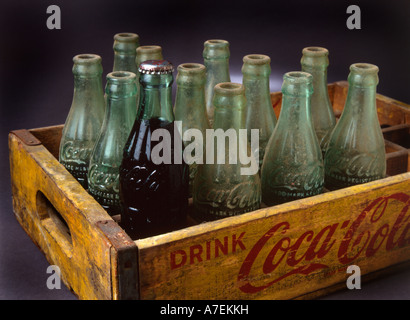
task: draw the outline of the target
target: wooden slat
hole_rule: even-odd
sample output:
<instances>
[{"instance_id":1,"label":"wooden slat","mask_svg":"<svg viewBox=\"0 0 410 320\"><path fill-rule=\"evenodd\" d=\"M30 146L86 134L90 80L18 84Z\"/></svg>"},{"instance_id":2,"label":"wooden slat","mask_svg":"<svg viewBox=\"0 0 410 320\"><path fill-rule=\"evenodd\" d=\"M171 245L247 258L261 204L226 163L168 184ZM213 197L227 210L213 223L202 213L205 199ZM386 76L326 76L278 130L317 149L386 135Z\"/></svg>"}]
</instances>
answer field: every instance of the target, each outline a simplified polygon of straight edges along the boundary
<instances>
[{"instance_id":1,"label":"wooden slat","mask_svg":"<svg viewBox=\"0 0 410 320\"><path fill-rule=\"evenodd\" d=\"M299 297L346 281L346 267L353 264L360 266L363 275L410 259L410 225L409 219L410 193L410 172L377 181L257 211L240 216L204 224L165 235L135 241L139 249L141 289L141 299L289 299Z\"/></svg>"},{"instance_id":2,"label":"wooden slat","mask_svg":"<svg viewBox=\"0 0 410 320\"><path fill-rule=\"evenodd\" d=\"M113 295L111 279L112 267L111 263L112 245L109 240L96 225L97 222L111 219L105 211L58 162L43 145L31 146L26 145L12 132L9 137L10 162L14 211L17 219L24 229L44 253L50 263L60 266L63 282L81 299L112 299Z\"/></svg>"}]
</instances>

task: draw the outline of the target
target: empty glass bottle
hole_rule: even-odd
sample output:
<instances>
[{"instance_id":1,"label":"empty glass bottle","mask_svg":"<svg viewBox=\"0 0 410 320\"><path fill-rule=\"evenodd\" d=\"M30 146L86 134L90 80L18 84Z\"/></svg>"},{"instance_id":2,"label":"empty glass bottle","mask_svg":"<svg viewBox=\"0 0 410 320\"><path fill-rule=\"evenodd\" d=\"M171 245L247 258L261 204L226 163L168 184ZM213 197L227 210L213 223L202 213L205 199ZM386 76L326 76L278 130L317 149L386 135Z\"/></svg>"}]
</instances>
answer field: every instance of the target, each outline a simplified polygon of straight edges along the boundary
<instances>
[{"instance_id":1,"label":"empty glass bottle","mask_svg":"<svg viewBox=\"0 0 410 320\"><path fill-rule=\"evenodd\" d=\"M260 179L258 173L258 166L251 152L247 137L244 120L244 114L246 106L245 90L243 85L235 83L220 83L215 86L213 102L215 108L214 135L207 135L205 153L204 164L199 164L197 174L194 181L193 196L193 209L192 218L198 221L208 221L237 215L258 209L261 201ZM223 144L228 136L229 144ZM250 155L247 161L243 160Z\"/></svg>"},{"instance_id":2,"label":"empty glass bottle","mask_svg":"<svg viewBox=\"0 0 410 320\"><path fill-rule=\"evenodd\" d=\"M195 136L200 133L204 138L206 135L206 129L210 129L210 127L207 115L205 101L205 93L204 89L206 77L206 69L204 65L196 63L185 63L178 66L178 73L176 78L177 86L174 111L176 121L181 121L181 135L183 139L185 133L189 134L191 132L194 136L187 136L187 140L183 142L185 147L189 145L190 154L189 171L190 180L189 178L190 195L192 195L193 182L197 171L197 163L203 161L204 149L203 141L198 141ZM200 130L195 132L192 130Z\"/></svg>"},{"instance_id":3,"label":"empty glass bottle","mask_svg":"<svg viewBox=\"0 0 410 320\"><path fill-rule=\"evenodd\" d=\"M91 155L88 176L88 191L102 206L111 215L115 215L120 214L121 210L119 191L119 169L123 155L123 149L129 135L135 119L136 91L135 74L130 72L121 71L117 71L108 74L106 88L107 108L101 132Z\"/></svg>"},{"instance_id":4,"label":"empty glass bottle","mask_svg":"<svg viewBox=\"0 0 410 320\"><path fill-rule=\"evenodd\" d=\"M282 89L283 98L281 112L275 129L267 146L261 172L262 190L262 201L269 206L319 194L323 189L324 179L323 162L320 147L310 117L310 97L312 93L312 76L304 72L289 72L284 75Z\"/></svg>"},{"instance_id":5,"label":"empty glass bottle","mask_svg":"<svg viewBox=\"0 0 410 320\"><path fill-rule=\"evenodd\" d=\"M136 50L136 58L135 62L136 64L137 70L142 62L149 60L161 60L163 59L162 48L161 46L155 45L147 45L143 46L139 46ZM142 87L139 80L140 75L139 71L136 72L137 78L137 87L138 92L137 97L137 103L139 106L140 102L140 92L142 91Z\"/></svg>"},{"instance_id":6,"label":"empty glass bottle","mask_svg":"<svg viewBox=\"0 0 410 320\"><path fill-rule=\"evenodd\" d=\"M378 67L372 64L360 63L350 65L350 73L348 77L349 88L347 97L342 114L331 135L328 148L325 157L325 185L327 189L333 190L367 182L385 177L386 171L386 163L384 139L378 119L376 104L376 89L378 82Z\"/></svg>"},{"instance_id":7,"label":"empty glass bottle","mask_svg":"<svg viewBox=\"0 0 410 320\"><path fill-rule=\"evenodd\" d=\"M102 86L102 72L101 57L94 54L80 54L73 57L74 90L73 99L71 107L62 132L59 154L59 160L65 167L80 183L85 188L87 188L87 175L91 153L95 143L99 135L105 112L105 104Z\"/></svg>"},{"instance_id":8,"label":"empty glass bottle","mask_svg":"<svg viewBox=\"0 0 410 320\"><path fill-rule=\"evenodd\" d=\"M123 158L120 169L120 198L122 203L121 222L124 228L132 238L140 238L170 231L178 228L185 222L188 205L189 173L188 167L183 161L183 151L178 129L174 127L174 117L172 109L172 95L173 69L172 64L164 60L149 60L142 63L139 68L142 89L138 114L124 149Z\"/></svg>"},{"instance_id":9,"label":"empty glass bottle","mask_svg":"<svg viewBox=\"0 0 410 320\"><path fill-rule=\"evenodd\" d=\"M314 127L322 152L322 156L324 156L329 140L330 135L336 123L335 117L328 93L327 82L327 70L329 63L328 55L329 53L326 48L318 47L307 47L302 50L303 55L301 61L302 71L312 74L313 78L313 93L311 97L311 114Z\"/></svg>"},{"instance_id":10,"label":"empty glass bottle","mask_svg":"<svg viewBox=\"0 0 410 320\"><path fill-rule=\"evenodd\" d=\"M128 71L137 74L136 55L136 50L139 46L139 36L134 33L119 33L115 34L113 47L114 53L114 60L113 71Z\"/></svg>"},{"instance_id":11,"label":"empty glass bottle","mask_svg":"<svg viewBox=\"0 0 410 320\"><path fill-rule=\"evenodd\" d=\"M270 96L269 81L269 77L271 72L270 63L270 57L258 54L252 54L244 57L243 60L242 72L243 76L243 84L245 88L245 95L247 100L246 117L246 127L248 130L248 140L251 141L251 129L259 129L259 148L256 150L252 150L259 162L259 168L261 168L266 146L272 134L277 121L273 108Z\"/></svg>"},{"instance_id":12,"label":"empty glass bottle","mask_svg":"<svg viewBox=\"0 0 410 320\"><path fill-rule=\"evenodd\" d=\"M220 40L216 39L214 40L209 40L205 41L204 45L203 56L204 60L204 64L207 70L206 78L205 91L205 95L206 105L208 117L211 127L213 126L214 116L214 109L212 101L214 90L215 85L219 83L226 82L230 82L229 63L230 52L229 49L229 42L225 40Z\"/></svg>"}]
</instances>

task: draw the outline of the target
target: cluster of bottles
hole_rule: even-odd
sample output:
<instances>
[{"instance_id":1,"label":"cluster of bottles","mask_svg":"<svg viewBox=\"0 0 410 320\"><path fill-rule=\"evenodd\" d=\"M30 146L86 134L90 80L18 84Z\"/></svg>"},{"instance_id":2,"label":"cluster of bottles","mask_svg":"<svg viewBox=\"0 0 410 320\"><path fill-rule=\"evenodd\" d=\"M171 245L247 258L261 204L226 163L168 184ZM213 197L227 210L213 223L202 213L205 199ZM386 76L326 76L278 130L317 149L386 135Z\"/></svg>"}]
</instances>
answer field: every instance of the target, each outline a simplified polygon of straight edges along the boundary
<instances>
[{"instance_id":1,"label":"cluster of bottles","mask_svg":"<svg viewBox=\"0 0 410 320\"><path fill-rule=\"evenodd\" d=\"M172 102L173 65L163 58L161 46L139 46L139 35L129 33L114 35L114 70L108 74L104 95L101 80L102 72L101 57L94 54L83 54L73 57L74 91L73 102L63 130L59 160L94 198L112 215L121 215L121 224L131 237L139 238L174 230L184 225L188 214L188 198L193 197L192 218L199 222L212 220L244 213L260 208L261 204L274 205L322 193L324 187L331 190L382 178L385 174L384 141L378 121L375 101L378 67L368 64L353 64L350 69L348 98L340 121L336 121L327 91L328 50L314 46L303 49L302 71L288 72L283 77L281 113L277 121L270 98L269 79L271 71L269 57L261 54L251 54L243 57L243 84L230 82L229 65L229 43L224 40L209 40L204 43L203 57L204 63L185 63L178 66L177 87L174 109ZM223 150L214 145L210 148L203 143L209 129L226 131L233 130L239 137L241 128L247 130L245 148L239 148L236 142ZM218 161L217 158L232 157L232 148L237 158L245 159L250 155L258 160L256 173L243 174L241 162L233 161ZM251 129L258 130L258 147L251 150ZM180 161L188 150L195 153L196 161ZM153 154L154 149L161 149L160 156L163 162L157 162ZM167 133L158 138L157 129ZM181 123L176 130L175 122ZM165 153L173 156L166 159ZM199 136L203 139L191 139Z\"/></svg>"}]
</instances>

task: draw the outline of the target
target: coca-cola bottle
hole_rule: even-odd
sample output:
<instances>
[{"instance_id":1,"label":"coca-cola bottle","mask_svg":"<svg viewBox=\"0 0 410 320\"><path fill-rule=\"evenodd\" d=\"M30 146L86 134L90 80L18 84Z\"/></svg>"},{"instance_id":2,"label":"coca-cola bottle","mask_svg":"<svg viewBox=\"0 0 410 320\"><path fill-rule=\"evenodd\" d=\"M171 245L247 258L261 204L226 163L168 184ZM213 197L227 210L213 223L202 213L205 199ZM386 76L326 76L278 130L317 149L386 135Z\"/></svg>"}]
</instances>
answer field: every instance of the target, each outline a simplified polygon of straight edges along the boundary
<instances>
[{"instance_id":1,"label":"coca-cola bottle","mask_svg":"<svg viewBox=\"0 0 410 320\"><path fill-rule=\"evenodd\" d=\"M140 64L139 70L142 89L138 114L124 149L123 158L120 169L120 198L122 203L121 224L129 235L133 238L141 238L171 231L180 227L185 223L188 205L189 175L189 168L183 161L183 151L182 144L178 129L174 127L174 117L172 109L172 96L173 68L172 64L165 60L149 60Z\"/></svg>"},{"instance_id":2,"label":"coca-cola bottle","mask_svg":"<svg viewBox=\"0 0 410 320\"><path fill-rule=\"evenodd\" d=\"M95 144L90 160L90 164L88 174L88 191L101 205L111 215L118 215L121 211L119 192L119 169L122 159L124 145L130 133L135 118L136 92L135 74L131 72L119 71L107 74L106 95L107 107L105 118L102 125L101 133Z\"/></svg>"},{"instance_id":3,"label":"coca-cola bottle","mask_svg":"<svg viewBox=\"0 0 410 320\"><path fill-rule=\"evenodd\" d=\"M324 161L325 165L325 185L327 189L332 190L338 189L379 179L385 177L386 171L386 161L384 140L377 114L376 101L376 89L378 82L378 67L374 65L365 63L358 63L350 65L350 73L348 77L349 88L344 108L342 114L333 131L330 138Z\"/></svg>"},{"instance_id":4,"label":"coca-cola bottle","mask_svg":"<svg viewBox=\"0 0 410 320\"><path fill-rule=\"evenodd\" d=\"M213 135L207 134L206 141L204 164L198 164L198 170L194 180L193 197L193 219L197 221L208 221L237 215L258 209L261 201L260 179L258 173L258 164L254 158L249 145L246 131L244 114L246 106L245 90L243 85L229 82L219 84L215 86L213 101L215 113ZM226 139L229 143L224 143Z\"/></svg>"},{"instance_id":5,"label":"coca-cola bottle","mask_svg":"<svg viewBox=\"0 0 410 320\"><path fill-rule=\"evenodd\" d=\"M128 71L137 74L136 55L136 50L139 46L139 36L134 33L119 33L115 34L113 47L114 53L114 58L113 71Z\"/></svg>"},{"instance_id":6,"label":"coca-cola bottle","mask_svg":"<svg viewBox=\"0 0 410 320\"><path fill-rule=\"evenodd\" d=\"M267 146L261 172L262 188L262 199L265 204L270 206L319 194L323 191L324 179L323 162L319 144L312 123L310 113L310 97L312 93L312 75L304 72L288 72L283 76L282 95L282 106L279 118L273 133Z\"/></svg>"},{"instance_id":7,"label":"coca-cola bottle","mask_svg":"<svg viewBox=\"0 0 410 320\"><path fill-rule=\"evenodd\" d=\"M311 115L314 127L322 152L322 156L324 156L329 140L330 135L336 123L336 119L333 111L328 92L327 83L327 68L329 64L328 56L329 52L326 48L318 47L307 47L302 50L303 55L301 61L302 71L312 74L313 78L313 93L311 97Z\"/></svg>"},{"instance_id":8,"label":"coca-cola bottle","mask_svg":"<svg viewBox=\"0 0 410 320\"><path fill-rule=\"evenodd\" d=\"M252 54L244 56L242 70L243 78L243 84L245 88L245 94L247 102L246 115L246 127L248 130L248 140L250 141L251 133L251 129L259 129L259 146L258 150L253 150L255 156L259 161L259 168L261 168L265 152L266 146L273 132L277 120L273 108L270 96L269 81L269 77L271 72L270 63L271 60L269 56L258 54Z\"/></svg>"},{"instance_id":9,"label":"coca-cola bottle","mask_svg":"<svg viewBox=\"0 0 410 320\"><path fill-rule=\"evenodd\" d=\"M204 138L206 135L206 129L210 128L205 105L205 93L204 89L205 81L206 69L204 65L196 63L185 63L178 66L178 74L176 78L177 86L175 102L175 120L181 122L181 137L191 132L194 134L201 134ZM190 146L188 149L196 153L189 159L190 183L190 193L191 195L195 176L197 171L197 162L202 160L204 153L204 144L196 140L194 136L189 136L184 142L184 146ZM197 129L200 132L192 132Z\"/></svg>"},{"instance_id":10,"label":"coca-cola bottle","mask_svg":"<svg viewBox=\"0 0 410 320\"><path fill-rule=\"evenodd\" d=\"M229 61L230 53L229 46L229 42L225 40L215 39L205 41L203 53L204 64L207 70L206 76L205 93L206 105L208 117L211 127L213 126L214 118L213 96L214 92L214 88L216 84L224 82L230 82Z\"/></svg>"},{"instance_id":11,"label":"coca-cola bottle","mask_svg":"<svg viewBox=\"0 0 410 320\"><path fill-rule=\"evenodd\" d=\"M80 54L73 58L74 64L72 69L74 76L74 92L71 107L62 132L59 154L59 160L64 166L80 183L83 187L87 189L87 175L89 166L90 156L100 132L105 112L105 106L104 95L102 85L102 72L101 57L94 54Z\"/></svg>"}]
</instances>

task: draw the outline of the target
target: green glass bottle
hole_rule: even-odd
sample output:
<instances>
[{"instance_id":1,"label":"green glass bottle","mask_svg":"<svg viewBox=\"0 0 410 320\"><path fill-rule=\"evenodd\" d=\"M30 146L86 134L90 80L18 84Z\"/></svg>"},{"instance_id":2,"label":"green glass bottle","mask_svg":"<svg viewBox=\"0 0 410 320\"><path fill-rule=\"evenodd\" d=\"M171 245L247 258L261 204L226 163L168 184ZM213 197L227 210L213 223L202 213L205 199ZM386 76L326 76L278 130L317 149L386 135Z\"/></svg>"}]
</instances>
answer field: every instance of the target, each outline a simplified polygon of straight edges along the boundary
<instances>
[{"instance_id":1,"label":"green glass bottle","mask_svg":"<svg viewBox=\"0 0 410 320\"><path fill-rule=\"evenodd\" d=\"M386 173L386 161L384 140L377 114L376 101L376 89L378 82L378 67L372 64L360 63L350 65L350 73L348 77L349 88L344 108L342 114L331 135L328 148L325 155L325 187L330 190L338 189L379 179L384 178Z\"/></svg>"},{"instance_id":2,"label":"green glass bottle","mask_svg":"<svg viewBox=\"0 0 410 320\"><path fill-rule=\"evenodd\" d=\"M181 137L183 138L185 133L189 134L194 129L199 131L192 133L201 134L204 138L206 135L206 129L210 129L210 127L207 115L205 101L205 93L206 69L204 65L196 63L185 63L178 66L178 73L176 78L177 86L174 110L175 114L175 120L181 122ZM193 182L197 171L197 163L203 159L204 152L203 143L199 143L194 136L190 136L183 142L185 147L190 145L190 150L196 151L194 155L190 154L192 162L188 162L189 166L189 178L190 195L192 195ZM196 154L197 150L200 153Z\"/></svg>"},{"instance_id":3,"label":"green glass bottle","mask_svg":"<svg viewBox=\"0 0 410 320\"><path fill-rule=\"evenodd\" d=\"M136 64L137 70L142 62L149 60L161 60L163 59L162 48L161 46L155 45L147 45L143 46L139 46L136 50L136 58L135 62ZM138 70L136 73L137 77L137 81L138 91L139 93L143 90L139 80L140 74ZM138 105L140 104L140 95L138 92L137 101Z\"/></svg>"},{"instance_id":4,"label":"green glass bottle","mask_svg":"<svg viewBox=\"0 0 410 320\"><path fill-rule=\"evenodd\" d=\"M59 160L65 167L80 183L83 187L87 189L87 175L91 153L95 143L100 133L105 111L105 106L104 95L102 87L102 72L101 57L94 54L80 54L73 57L74 91L72 104L63 129L59 153Z\"/></svg>"},{"instance_id":5,"label":"green glass bottle","mask_svg":"<svg viewBox=\"0 0 410 320\"><path fill-rule=\"evenodd\" d=\"M252 164L252 154L246 134L244 113L246 108L245 90L243 85L229 82L216 84L213 100L215 111L214 126L213 135L207 135L203 143L206 143L204 163L198 165L198 170L194 181L193 196L193 206L192 218L198 222L214 220L245 213L260 208L261 196L260 178L258 174L258 164L254 158ZM244 159L250 154L250 166ZM223 144L226 139L228 143Z\"/></svg>"},{"instance_id":6,"label":"green glass bottle","mask_svg":"<svg viewBox=\"0 0 410 320\"><path fill-rule=\"evenodd\" d=\"M252 150L259 162L259 168L261 168L265 152L266 146L272 134L277 121L273 108L270 96L269 81L269 77L271 72L270 63L270 57L259 54L252 54L244 56L242 70L243 78L243 84L245 88L245 95L247 100L246 117L246 127L248 131L248 140L251 141L251 129L259 129L259 146L258 150Z\"/></svg>"},{"instance_id":7,"label":"green glass bottle","mask_svg":"<svg viewBox=\"0 0 410 320\"><path fill-rule=\"evenodd\" d=\"M138 71L136 61L136 50L139 46L139 36L134 33L119 33L114 35L114 42L113 46L114 54L114 60L113 71L128 71L137 74Z\"/></svg>"},{"instance_id":8,"label":"green glass bottle","mask_svg":"<svg viewBox=\"0 0 410 320\"><path fill-rule=\"evenodd\" d=\"M106 87L107 107L101 133L96 143L91 156L88 177L88 191L102 206L111 215L118 215L121 211L121 207L119 195L119 169L123 155L123 149L129 135L135 119L136 92L137 92L135 80L136 76L133 72L117 71L108 74Z\"/></svg>"},{"instance_id":9,"label":"green glass bottle","mask_svg":"<svg viewBox=\"0 0 410 320\"><path fill-rule=\"evenodd\" d=\"M319 194L323 191L324 173L323 162L320 147L312 123L310 113L310 97L312 93L312 76L304 72L289 72L284 75L282 89L282 109L276 127L267 146L261 172L262 190L262 201L269 206L287 202Z\"/></svg>"},{"instance_id":10,"label":"green glass bottle","mask_svg":"<svg viewBox=\"0 0 410 320\"><path fill-rule=\"evenodd\" d=\"M323 158L329 141L330 135L336 123L336 120L330 100L327 85L327 70L329 63L328 55L329 53L326 48L318 47L307 47L302 50L303 57L302 55L301 61L302 71L312 74L313 78L313 93L311 97L311 111L312 119L315 130L322 152Z\"/></svg>"},{"instance_id":11,"label":"green glass bottle","mask_svg":"<svg viewBox=\"0 0 410 320\"><path fill-rule=\"evenodd\" d=\"M229 42L225 40L214 39L205 41L204 46L203 54L204 64L207 70L206 78L205 91L206 106L207 110L208 117L211 127L213 126L214 116L214 109L212 101L214 92L214 88L216 84L224 82L230 82L229 63L230 52L229 47Z\"/></svg>"},{"instance_id":12,"label":"green glass bottle","mask_svg":"<svg viewBox=\"0 0 410 320\"><path fill-rule=\"evenodd\" d=\"M182 143L178 130L174 125L174 115L172 109L172 97L173 69L172 64L165 60L149 60L140 64L139 70L142 89L138 114L124 148L123 158L120 169L120 197L122 204L121 223L126 232L133 238L141 238L171 231L180 228L186 221L188 207L189 169L183 160L183 152Z\"/></svg>"}]
</instances>

